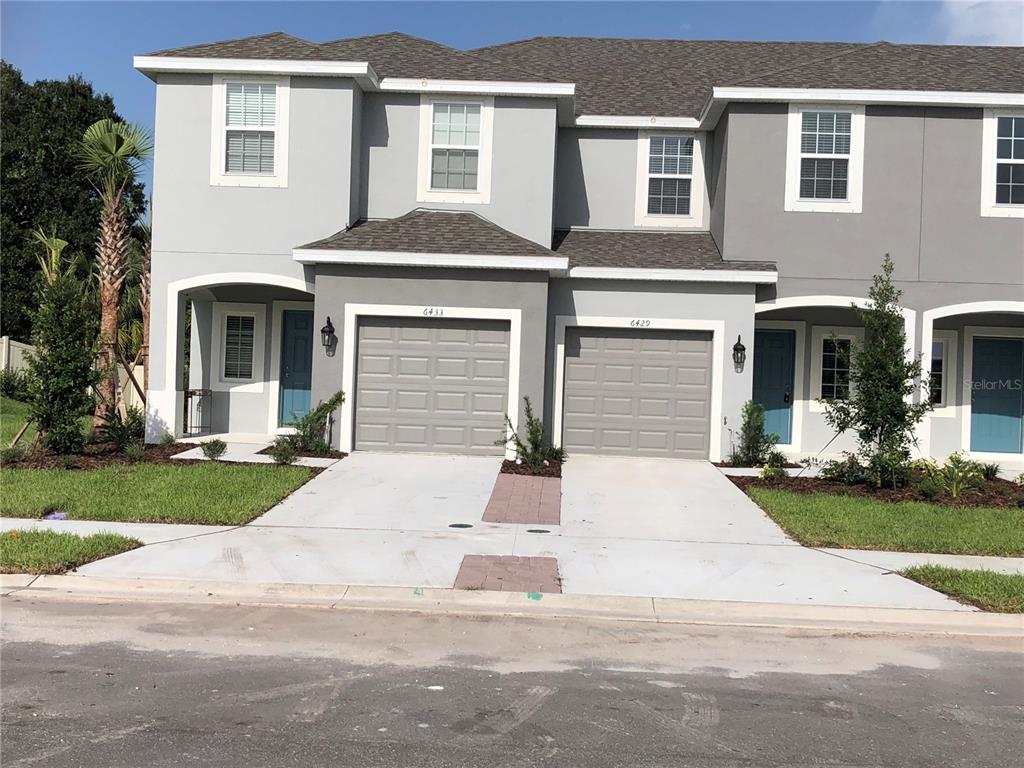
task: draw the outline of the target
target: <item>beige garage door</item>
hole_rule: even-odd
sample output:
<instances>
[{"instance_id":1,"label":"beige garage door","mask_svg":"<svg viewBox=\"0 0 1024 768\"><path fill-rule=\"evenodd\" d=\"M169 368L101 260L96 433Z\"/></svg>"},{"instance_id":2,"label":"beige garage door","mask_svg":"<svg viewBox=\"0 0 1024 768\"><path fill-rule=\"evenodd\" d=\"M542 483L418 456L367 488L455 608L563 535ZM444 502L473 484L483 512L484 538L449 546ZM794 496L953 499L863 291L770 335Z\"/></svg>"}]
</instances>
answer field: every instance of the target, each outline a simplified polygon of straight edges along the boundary
<instances>
[{"instance_id":1,"label":"beige garage door","mask_svg":"<svg viewBox=\"0 0 1024 768\"><path fill-rule=\"evenodd\" d=\"M667 331L646 331L627 329L569 328L566 334L566 342L563 444L568 452L628 455L668 456L683 458L708 458L709 448L712 354L711 332Z\"/></svg>"},{"instance_id":2,"label":"beige garage door","mask_svg":"<svg viewBox=\"0 0 1024 768\"><path fill-rule=\"evenodd\" d=\"M357 450L384 450L497 455L504 451L493 443L503 434L504 414L507 407L509 367L509 322L501 321L417 319L403 318L362 318L358 330L355 444Z\"/></svg>"}]
</instances>

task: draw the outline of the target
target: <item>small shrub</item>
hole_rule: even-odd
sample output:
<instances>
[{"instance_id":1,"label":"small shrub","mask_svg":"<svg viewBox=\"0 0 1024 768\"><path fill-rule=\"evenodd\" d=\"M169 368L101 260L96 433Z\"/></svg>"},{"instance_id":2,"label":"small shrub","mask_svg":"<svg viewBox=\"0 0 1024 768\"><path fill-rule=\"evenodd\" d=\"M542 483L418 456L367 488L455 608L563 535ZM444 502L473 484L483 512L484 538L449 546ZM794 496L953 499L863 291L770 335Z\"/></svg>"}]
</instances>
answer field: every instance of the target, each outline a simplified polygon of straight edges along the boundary
<instances>
[{"instance_id":1,"label":"small shrub","mask_svg":"<svg viewBox=\"0 0 1024 768\"><path fill-rule=\"evenodd\" d=\"M227 448L227 444L222 439L215 439L202 443L200 447L203 454L207 459L216 461L224 454Z\"/></svg>"},{"instance_id":2,"label":"small shrub","mask_svg":"<svg viewBox=\"0 0 1024 768\"><path fill-rule=\"evenodd\" d=\"M145 460L145 451L142 445L136 442L132 442L125 446L122 451L123 455L132 463L138 463Z\"/></svg>"},{"instance_id":3,"label":"small shrub","mask_svg":"<svg viewBox=\"0 0 1024 768\"><path fill-rule=\"evenodd\" d=\"M895 489L906 485L909 481L911 474L911 467L909 459L909 452L904 448L875 452L869 459L866 469L867 479L878 488L885 486Z\"/></svg>"},{"instance_id":4,"label":"small shrub","mask_svg":"<svg viewBox=\"0 0 1024 768\"><path fill-rule=\"evenodd\" d=\"M981 474L984 480L991 481L997 479L1000 471L1000 465L994 462L992 463L985 463L981 465Z\"/></svg>"},{"instance_id":5,"label":"small shrub","mask_svg":"<svg viewBox=\"0 0 1024 768\"><path fill-rule=\"evenodd\" d=\"M1015 482L1019 485L1024 486L1024 472L1023 472L1017 477Z\"/></svg>"},{"instance_id":6,"label":"small shrub","mask_svg":"<svg viewBox=\"0 0 1024 768\"><path fill-rule=\"evenodd\" d=\"M123 419L119 412L115 412L105 425L101 429L101 433L106 440L115 444L118 449L122 451L130 444L143 439L145 430L145 418L143 413L137 406L132 406L126 409L126 415Z\"/></svg>"},{"instance_id":7,"label":"small shrub","mask_svg":"<svg viewBox=\"0 0 1024 768\"><path fill-rule=\"evenodd\" d=\"M22 370L8 369L0 371L0 395L16 400L24 402L29 400L30 394L30 385L28 371Z\"/></svg>"},{"instance_id":8,"label":"small shrub","mask_svg":"<svg viewBox=\"0 0 1024 768\"><path fill-rule=\"evenodd\" d=\"M176 439L174 434L169 431L164 431L159 441L159 445L165 447L170 447L176 443Z\"/></svg>"},{"instance_id":9,"label":"small shrub","mask_svg":"<svg viewBox=\"0 0 1024 768\"><path fill-rule=\"evenodd\" d=\"M913 474L922 477L932 477L938 474L941 470L939 464L932 459L915 459L910 465L910 469Z\"/></svg>"},{"instance_id":10,"label":"small shrub","mask_svg":"<svg viewBox=\"0 0 1024 768\"><path fill-rule=\"evenodd\" d=\"M759 476L763 480L774 480L783 478L787 476L785 468L787 461L786 457L779 449L770 449L765 459L764 465Z\"/></svg>"},{"instance_id":11,"label":"small shrub","mask_svg":"<svg viewBox=\"0 0 1024 768\"><path fill-rule=\"evenodd\" d=\"M542 420L535 416L530 399L526 397L524 401L527 440L523 441L514 429L508 414L504 414L508 435L495 441L495 445L503 446L508 445L513 445L516 452L517 458L533 470L538 471L550 460L563 461L566 456L564 449L553 447L547 437L545 428Z\"/></svg>"},{"instance_id":12,"label":"small shrub","mask_svg":"<svg viewBox=\"0 0 1024 768\"><path fill-rule=\"evenodd\" d=\"M830 460L823 464L819 475L822 479L849 485L861 484L867 481L867 472L855 455L847 454L845 460Z\"/></svg>"},{"instance_id":13,"label":"small shrub","mask_svg":"<svg viewBox=\"0 0 1024 768\"><path fill-rule=\"evenodd\" d=\"M916 485L917 494L923 499L928 501L932 501L939 498L944 494L945 490L944 484L937 474L932 474L928 475L923 475Z\"/></svg>"},{"instance_id":14,"label":"small shrub","mask_svg":"<svg viewBox=\"0 0 1024 768\"><path fill-rule=\"evenodd\" d=\"M943 484L946 491L951 498L957 498L965 492L976 488L980 485L982 477L981 466L976 462L966 460L959 452L949 455L938 476Z\"/></svg>"},{"instance_id":15,"label":"small shrub","mask_svg":"<svg viewBox=\"0 0 1024 768\"><path fill-rule=\"evenodd\" d=\"M331 449L324 435L328 421L332 414L344 401L344 395L343 391L337 391L333 396L319 404L305 415L291 424L296 430L295 434L289 436L297 452L304 453L328 453Z\"/></svg>"},{"instance_id":16,"label":"small shrub","mask_svg":"<svg viewBox=\"0 0 1024 768\"><path fill-rule=\"evenodd\" d=\"M278 436L272 445L269 453L273 459L277 464L288 465L292 464L298 457L298 451L291 436Z\"/></svg>"},{"instance_id":17,"label":"small shrub","mask_svg":"<svg viewBox=\"0 0 1024 768\"><path fill-rule=\"evenodd\" d=\"M768 455L780 438L778 434L765 432L765 407L748 400L743 406L739 443L730 457L730 463L735 466L759 466L765 463Z\"/></svg>"},{"instance_id":18,"label":"small shrub","mask_svg":"<svg viewBox=\"0 0 1024 768\"><path fill-rule=\"evenodd\" d=\"M63 455L61 458L61 465L64 470L76 470L80 468L80 462L77 456L71 455Z\"/></svg>"},{"instance_id":19,"label":"small shrub","mask_svg":"<svg viewBox=\"0 0 1024 768\"><path fill-rule=\"evenodd\" d=\"M18 463L24 456L24 452L22 448L16 447L5 447L0 450L0 466L4 466Z\"/></svg>"}]
</instances>

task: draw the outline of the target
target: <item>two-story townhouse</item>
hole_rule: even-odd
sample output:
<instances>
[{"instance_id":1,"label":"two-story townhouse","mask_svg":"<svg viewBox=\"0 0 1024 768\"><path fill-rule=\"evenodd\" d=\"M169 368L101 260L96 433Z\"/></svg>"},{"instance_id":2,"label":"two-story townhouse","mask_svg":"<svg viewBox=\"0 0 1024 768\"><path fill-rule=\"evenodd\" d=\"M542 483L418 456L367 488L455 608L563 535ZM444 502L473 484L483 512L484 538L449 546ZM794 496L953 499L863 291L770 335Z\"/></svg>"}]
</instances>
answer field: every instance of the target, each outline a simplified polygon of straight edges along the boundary
<instances>
[{"instance_id":1,"label":"two-story townhouse","mask_svg":"<svg viewBox=\"0 0 1024 768\"><path fill-rule=\"evenodd\" d=\"M158 85L154 174L150 437L183 430L188 401L206 412L190 421L216 433L267 437L338 388L348 393L331 433L340 449L496 453L506 411L518 426L524 396L544 415L555 441L573 451L720 459L728 452L745 400L761 401L790 455L834 454L852 444L827 430L819 400L849 396L845 347L863 334L851 305L862 304L884 254L891 254L904 300L909 355L922 356L935 408L919 432L921 453L939 456L958 450L1024 466L1024 48L542 38L466 52L398 34L312 44L280 33L137 56L135 65Z\"/></svg>"}]
</instances>

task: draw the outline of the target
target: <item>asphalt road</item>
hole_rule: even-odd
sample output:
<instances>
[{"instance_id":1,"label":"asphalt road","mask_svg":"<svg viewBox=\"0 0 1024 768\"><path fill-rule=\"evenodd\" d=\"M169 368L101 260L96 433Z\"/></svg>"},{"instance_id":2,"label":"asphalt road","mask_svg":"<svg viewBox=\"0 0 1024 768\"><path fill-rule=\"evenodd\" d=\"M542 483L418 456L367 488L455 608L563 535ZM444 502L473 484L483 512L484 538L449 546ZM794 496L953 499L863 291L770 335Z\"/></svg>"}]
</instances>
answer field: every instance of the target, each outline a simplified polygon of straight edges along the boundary
<instances>
[{"instance_id":1,"label":"asphalt road","mask_svg":"<svg viewBox=\"0 0 1024 768\"><path fill-rule=\"evenodd\" d=\"M890 637L584 621L481 619L348 610L32 601L14 596L2 600L2 761L5 768L28 766L303 766L438 768L473 766L691 767L852 766L982 768L1020 766L1024 739L1024 648L1019 640Z\"/></svg>"}]
</instances>

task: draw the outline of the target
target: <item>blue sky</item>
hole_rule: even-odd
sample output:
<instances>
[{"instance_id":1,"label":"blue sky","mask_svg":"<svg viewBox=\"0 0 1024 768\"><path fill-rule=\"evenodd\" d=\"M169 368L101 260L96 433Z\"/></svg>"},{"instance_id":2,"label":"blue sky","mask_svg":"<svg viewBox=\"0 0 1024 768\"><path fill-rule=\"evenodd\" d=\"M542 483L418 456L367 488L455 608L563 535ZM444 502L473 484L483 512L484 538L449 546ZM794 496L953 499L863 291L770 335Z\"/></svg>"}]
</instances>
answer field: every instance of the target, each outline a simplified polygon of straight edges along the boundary
<instances>
[{"instance_id":1,"label":"blue sky","mask_svg":"<svg viewBox=\"0 0 1024 768\"><path fill-rule=\"evenodd\" d=\"M670 2L648 3L594 2L457 3L241 2L12 2L0 1L0 54L30 80L65 77L76 72L113 97L123 118L151 127L154 109L154 85L131 67L132 56L154 50L281 30L313 42L397 30L463 49L544 34L628 37L776 40L785 39L993 44L1024 44L1024 4L1012 2L898 2Z\"/></svg>"}]
</instances>

